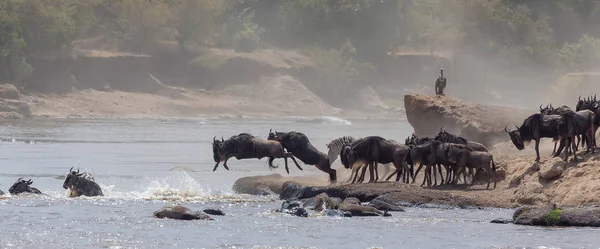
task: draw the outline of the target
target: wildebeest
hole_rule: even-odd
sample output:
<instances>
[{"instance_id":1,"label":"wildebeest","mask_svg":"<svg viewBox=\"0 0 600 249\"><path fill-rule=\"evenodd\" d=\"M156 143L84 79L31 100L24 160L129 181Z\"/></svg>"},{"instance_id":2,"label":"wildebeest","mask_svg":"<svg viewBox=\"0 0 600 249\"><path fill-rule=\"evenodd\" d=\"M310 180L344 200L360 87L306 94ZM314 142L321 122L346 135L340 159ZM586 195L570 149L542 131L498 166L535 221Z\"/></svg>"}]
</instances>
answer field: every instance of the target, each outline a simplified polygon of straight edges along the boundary
<instances>
[{"instance_id":1,"label":"wildebeest","mask_svg":"<svg viewBox=\"0 0 600 249\"><path fill-rule=\"evenodd\" d=\"M222 161L224 167L228 170L227 162L229 158L234 157L238 160L245 159L261 159L265 157L269 157L268 164L270 168L276 168L279 166L273 165L274 158L284 158L285 168L289 175L288 160L290 157L297 167L302 170L293 156L292 153L285 152L284 148L280 142L261 139L253 136L247 133L241 133L231 137L227 140L222 139L220 141L213 138L213 157L216 163L213 169L214 172Z\"/></svg>"},{"instance_id":2,"label":"wildebeest","mask_svg":"<svg viewBox=\"0 0 600 249\"><path fill-rule=\"evenodd\" d=\"M543 108L541 104L540 107L540 114L547 115L561 115L569 111L573 110L569 107L564 105L558 108L555 108L550 104ZM552 156L556 154L557 143L554 143L554 147L553 149ZM560 143L564 146L565 141L561 139ZM567 151L570 150L568 146ZM579 136L578 140L580 140ZM579 141L578 142L579 145Z\"/></svg>"},{"instance_id":3,"label":"wildebeest","mask_svg":"<svg viewBox=\"0 0 600 249\"><path fill-rule=\"evenodd\" d=\"M575 136L580 135L583 137L582 142L586 143L587 147L586 153L595 151L595 133L597 128L595 126L595 114L589 110L582 110L577 112L571 111L567 111L561 115L566 122L559 124L559 136L567 141L566 147L567 146L571 145L573 154L573 159L577 161L576 153ZM558 150L556 156L561 152L563 144L562 142ZM568 160L568 151L564 161Z\"/></svg>"},{"instance_id":4,"label":"wildebeest","mask_svg":"<svg viewBox=\"0 0 600 249\"><path fill-rule=\"evenodd\" d=\"M495 177L496 166L493 160L493 156L487 152L475 151L467 147L454 145L450 145L446 147L445 156L449 161L458 165L459 170L452 182L456 184L458 180L458 176L467 168L478 169L482 169L486 171L488 178L488 182L487 186L488 190L492 178L494 181L494 188L496 188L496 184ZM474 184L475 179L473 177L471 184Z\"/></svg>"},{"instance_id":5,"label":"wildebeest","mask_svg":"<svg viewBox=\"0 0 600 249\"><path fill-rule=\"evenodd\" d=\"M341 159L341 155L342 149L346 146L350 146L359 139L349 136L345 136L334 139L325 145L329 149L327 154L331 164L333 164L337 159L339 155ZM363 167L369 166L365 163L357 163L349 167L353 168L349 180L351 180L354 174ZM382 164L387 169L385 170L389 170L390 164ZM376 168L375 170L377 174L377 179L381 179L378 176L378 171ZM386 171L382 177L385 177L389 171Z\"/></svg>"},{"instance_id":6,"label":"wildebeest","mask_svg":"<svg viewBox=\"0 0 600 249\"><path fill-rule=\"evenodd\" d=\"M392 174L388 176L387 181L396 173L396 181L399 181L400 177L403 176L403 173L408 173L410 169L407 164L407 159L409 155L410 151L409 147L392 140L388 140L378 136L368 136L352 144L352 146L345 146L343 149L344 159L348 161L343 165L347 168L357 162L366 162L369 166L371 177L369 182L374 182L378 180L373 178L375 167L376 169L378 163L386 164L389 163L393 163L396 169ZM362 173L361 180L363 180L366 169L365 167Z\"/></svg>"},{"instance_id":7,"label":"wildebeest","mask_svg":"<svg viewBox=\"0 0 600 249\"><path fill-rule=\"evenodd\" d=\"M333 183L337 180L336 170L332 169L330 161L327 155L321 152L313 146L307 136L303 133L294 131L286 132L274 132L270 130L267 140L274 140L280 142L283 147L295 157L299 159L305 164L310 165L315 165L320 170L329 174L330 182Z\"/></svg>"},{"instance_id":8,"label":"wildebeest","mask_svg":"<svg viewBox=\"0 0 600 249\"><path fill-rule=\"evenodd\" d=\"M95 182L85 177L83 173L79 174L79 170L73 172L73 166L69 171L63 184L63 189L70 189L70 197L87 196L103 196L103 192L99 185Z\"/></svg>"},{"instance_id":9,"label":"wildebeest","mask_svg":"<svg viewBox=\"0 0 600 249\"><path fill-rule=\"evenodd\" d=\"M31 179L27 180L27 181L21 178L19 178L9 189L9 193L12 195L16 195L18 194L25 193L42 194L41 191L36 188L30 186L33 182L32 183Z\"/></svg>"},{"instance_id":10,"label":"wildebeest","mask_svg":"<svg viewBox=\"0 0 600 249\"><path fill-rule=\"evenodd\" d=\"M449 133L442 127L440 131L436 137L433 139L444 143L450 143L463 144L472 149L476 151L481 151L488 152L488 150L483 144L473 141L468 140L462 137Z\"/></svg>"},{"instance_id":11,"label":"wildebeest","mask_svg":"<svg viewBox=\"0 0 600 249\"><path fill-rule=\"evenodd\" d=\"M520 127L515 126L517 130L509 131L505 126L505 130L509 135L511 140L518 150L523 150L525 147L525 143L529 142L533 139L535 142L536 157L535 161L540 161L539 148L540 138L553 138L553 142L556 143L559 139L559 134L558 127L561 125L565 125L565 119L560 115L544 115L539 113L537 114L533 114L524 120Z\"/></svg>"}]
</instances>

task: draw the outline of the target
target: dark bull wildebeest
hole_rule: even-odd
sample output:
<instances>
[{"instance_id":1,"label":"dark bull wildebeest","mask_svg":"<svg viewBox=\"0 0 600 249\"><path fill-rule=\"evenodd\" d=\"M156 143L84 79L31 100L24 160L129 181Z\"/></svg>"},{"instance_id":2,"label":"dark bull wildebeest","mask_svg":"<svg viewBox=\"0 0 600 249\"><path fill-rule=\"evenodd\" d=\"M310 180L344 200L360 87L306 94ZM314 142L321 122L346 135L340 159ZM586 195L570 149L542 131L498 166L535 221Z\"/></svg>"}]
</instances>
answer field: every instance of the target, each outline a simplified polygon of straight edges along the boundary
<instances>
[{"instance_id":1,"label":"dark bull wildebeest","mask_svg":"<svg viewBox=\"0 0 600 249\"><path fill-rule=\"evenodd\" d=\"M433 139L444 143L450 143L463 144L472 149L476 151L481 151L488 152L488 149L482 144L474 141L470 141L462 137L449 133L442 127L441 126L440 131L436 137Z\"/></svg>"},{"instance_id":2,"label":"dark bull wildebeest","mask_svg":"<svg viewBox=\"0 0 600 249\"><path fill-rule=\"evenodd\" d=\"M387 177L386 182L396 173L396 181L399 181L401 176L403 177L403 181L408 182L409 174L412 176L411 169L407 166L407 161L410 151L409 147L392 140L388 140L378 136L369 136L356 141L351 145L346 145L342 150L344 167L349 168L353 166L357 162L363 162L367 164L370 171L371 177L369 182L376 182L379 174L375 173L378 163L384 164L393 163L396 169L394 172ZM360 183L364 180L364 176L366 172L367 167L364 167L359 179Z\"/></svg>"},{"instance_id":3,"label":"dark bull wildebeest","mask_svg":"<svg viewBox=\"0 0 600 249\"><path fill-rule=\"evenodd\" d=\"M79 170L75 171L71 170L74 168L71 168L63 184L63 189L70 189L70 197L87 196L103 196L102 190L98 184L87 177L85 173L79 173Z\"/></svg>"},{"instance_id":4,"label":"dark bull wildebeest","mask_svg":"<svg viewBox=\"0 0 600 249\"><path fill-rule=\"evenodd\" d=\"M213 156L216 163L213 169L213 173L222 161L225 169L229 170L227 163L228 159L234 156L237 160L248 159L261 159L265 157L269 157L268 164L270 168L278 168L278 166L272 164L275 158L284 158L285 168L289 175L288 160L286 159L290 158L300 170L304 170L299 165L291 153L285 151L281 143L274 141L266 140L258 138L246 133L240 133L239 135L235 135L226 140L222 139L220 141L213 138Z\"/></svg>"},{"instance_id":5,"label":"dark bull wildebeest","mask_svg":"<svg viewBox=\"0 0 600 249\"><path fill-rule=\"evenodd\" d=\"M42 194L41 191L36 188L30 187L30 186L33 182L32 183L31 179L27 180L27 181L21 178L19 178L9 189L9 193L12 195L16 195L18 194L25 193Z\"/></svg>"},{"instance_id":6,"label":"dark bull wildebeest","mask_svg":"<svg viewBox=\"0 0 600 249\"><path fill-rule=\"evenodd\" d=\"M317 149L311 144L307 136L303 133L294 131L288 132L274 132L270 130L267 140L272 140L279 141L283 147L295 157L299 159L305 164L315 166L322 171L329 174L330 183L336 182L337 178L336 170L332 169L328 156Z\"/></svg>"},{"instance_id":7,"label":"dark bull wildebeest","mask_svg":"<svg viewBox=\"0 0 600 249\"><path fill-rule=\"evenodd\" d=\"M559 125L559 135L563 141L567 141L566 146L571 145L573 156L573 160L577 161L576 152L575 136L582 135L582 141L587 148L586 153L594 152L596 144L595 139L595 134L596 130L595 121L596 118L594 112L587 110L582 110L577 112L572 111L568 111L561 115L565 119L565 123ZM564 143L561 142L560 146L555 155L555 157L559 155L563 149ZM569 153L567 150L567 154L565 157L565 162L568 158Z\"/></svg>"},{"instance_id":8,"label":"dark bull wildebeest","mask_svg":"<svg viewBox=\"0 0 600 249\"><path fill-rule=\"evenodd\" d=\"M559 132L558 127L561 125L565 125L565 119L560 115L553 115L533 114L526 118L520 127L515 126L517 130L509 131L505 126L505 130L509 135L511 140L518 150L522 150L525 148L525 144L533 140L535 141L536 158L535 161L540 161L539 148L540 138L553 138L553 142L555 143L559 141Z\"/></svg>"},{"instance_id":9,"label":"dark bull wildebeest","mask_svg":"<svg viewBox=\"0 0 600 249\"><path fill-rule=\"evenodd\" d=\"M496 166L494 162L493 157L490 153L486 152L479 151L475 151L467 147L462 146L458 145L447 145L445 152L445 158L458 166L458 171L455 178L453 179L453 183L456 184L458 180L458 176L464 171L468 168L478 170L482 169L486 171L488 178L487 188L488 190L492 178L494 181L494 188L496 188L496 182L495 178ZM473 177L471 184L474 184L475 178Z\"/></svg>"}]
</instances>

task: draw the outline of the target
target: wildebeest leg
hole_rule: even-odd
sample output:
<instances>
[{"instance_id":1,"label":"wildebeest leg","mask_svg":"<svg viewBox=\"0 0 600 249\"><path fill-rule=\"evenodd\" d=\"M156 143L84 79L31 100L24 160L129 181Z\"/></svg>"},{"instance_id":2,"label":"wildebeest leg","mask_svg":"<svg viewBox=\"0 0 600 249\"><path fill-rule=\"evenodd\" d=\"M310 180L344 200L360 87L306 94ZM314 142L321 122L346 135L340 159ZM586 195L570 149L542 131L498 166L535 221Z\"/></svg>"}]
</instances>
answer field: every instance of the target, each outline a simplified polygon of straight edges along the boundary
<instances>
[{"instance_id":1,"label":"wildebeest leg","mask_svg":"<svg viewBox=\"0 0 600 249\"><path fill-rule=\"evenodd\" d=\"M298 169L303 170L298 163L292 153L288 152L286 152L285 155L285 157L287 157L291 158L293 162L294 162ZM287 166L286 167L287 169Z\"/></svg>"},{"instance_id":2,"label":"wildebeest leg","mask_svg":"<svg viewBox=\"0 0 600 249\"><path fill-rule=\"evenodd\" d=\"M576 145L574 139L575 138L570 137L572 138L569 138L573 151L573 160L574 162L578 161L578 159L576 153Z\"/></svg>"},{"instance_id":3,"label":"wildebeest leg","mask_svg":"<svg viewBox=\"0 0 600 249\"><path fill-rule=\"evenodd\" d=\"M534 161L538 162L540 161L539 148L540 138L535 138L535 144L536 156L536 160Z\"/></svg>"},{"instance_id":4,"label":"wildebeest leg","mask_svg":"<svg viewBox=\"0 0 600 249\"><path fill-rule=\"evenodd\" d=\"M288 157L286 156L282 157L284 158L284 163L287 174L289 174L288 159Z\"/></svg>"},{"instance_id":5,"label":"wildebeest leg","mask_svg":"<svg viewBox=\"0 0 600 249\"><path fill-rule=\"evenodd\" d=\"M220 163L221 162L217 162L214 167L213 170L213 172L216 171L217 168Z\"/></svg>"},{"instance_id":6,"label":"wildebeest leg","mask_svg":"<svg viewBox=\"0 0 600 249\"><path fill-rule=\"evenodd\" d=\"M422 162L421 164L420 162L419 166L413 176L412 182L414 185L416 177L422 168L423 166Z\"/></svg>"},{"instance_id":7,"label":"wildebeest leg","mask_svg":"<svg viewBox=\"0 0 600 249\"><path fill-rule=\"evenodd\" d=\"M556 152L556 149L557 143L555 140L554 144L554 148L551 156L554 156Z\"/></svg>"},{"instance_id":8,"label":"wildebeest leg","mask_svg":"<svg viewBox=\"0 0 600 249\"><path fill-rule=\"evenodd\" d=\"M360 177L358 178L358 182L362 183L364 181L364 177L366 173L367 168L370 167L370 162L368 162L366 166L362 169Z\"/></svg>"},{"instance_id":9,"label":"wildebeest leg","mask_svg":"<svg viewBox=\"0 0 600 249\"><path fill-rule=\"evenodd\" d=\"M369 170L370 172L370 178L369 183L376 182L377 182L378 178L378 172L377 165L378 167L378 162L374 161L376 162L373 162L372 167L371 166Z\"/></svg>"},{"instance_id":10,"label":"wildebeest leg","mask_svg":"<svg viewBox=\"0 0 600 249\"><path fill-rule=\"evenodd\" d=\"M444 184L444 180L442 170L442 165L439 164L437 165L441 181L440 180L440 185L443 185Z\"/></svg>"},{"instance_id":11,"label":"wildebeest leg","mask_svg":"<svg viewBox=\"0 0 600 249\"><path fill-rule=\"evenodd\" d=\"M228 158L224 160L223 165L226 170L230 170L229 169L227 165L227 162L229 158Z\"/></svg>"}]
</instances>

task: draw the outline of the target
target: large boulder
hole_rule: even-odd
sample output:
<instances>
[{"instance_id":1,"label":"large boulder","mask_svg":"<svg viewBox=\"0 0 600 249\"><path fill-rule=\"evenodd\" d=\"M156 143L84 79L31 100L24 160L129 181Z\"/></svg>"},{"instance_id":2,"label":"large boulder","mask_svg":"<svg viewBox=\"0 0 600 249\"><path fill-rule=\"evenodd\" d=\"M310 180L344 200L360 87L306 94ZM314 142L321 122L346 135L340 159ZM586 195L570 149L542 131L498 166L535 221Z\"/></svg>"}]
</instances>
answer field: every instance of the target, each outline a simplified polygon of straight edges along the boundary
<instances>
[{"instance_id":1,"label":"large boulder","mask_svg":"<svg viewBox=\"0 0 600 249\"><path fill-rule=\"evenodd\" d=\"M561 208L554 206L547 206L545 207L527 207L518 209L513 216L515 224L522 225L545 226L581 226L600 227L600 207L579 207Z\"/></svg>"},{"instance_id":2,"label":"large boulder","mask_svg":"<svg viewBox=\"0 0 600 249\"><path fill-rule=\"evenodd\" d=\"M31 112L30 107L27 103L17 100L9 99L0 99L0 119L10 119L27 118L32 116Z\"/></svg>"},{"instance_id":3,"label":"large boulder","mask_svg":"<svg viewBox=\"0 0 600 249\"><path fill-rule=\"evenodd\" d=\"M0 98L3 99L9 99L16 100L20 99L21 95L21 94L17 88L13 85L9 84L0 84Z\"/></svg>"},{"instance_id":4,"label":"large boulder","mask_svg":"<svg viewBox=\"0 0 600 249\"><path fill-rule=\"evenodd\" d=\"M514 125L520 125L526 117L535 112L533 111L515 108L477 104L450 97L442 96L418 95L404 95L404 101L405 109L408 121L414 129L417 136L428 136L432 137L438 134L441 126L447 131L461 136L469 140L476 141L484 144L489 148L498 142L510 140L503 128L508 127L514 129Z\"/></svg>"}]
</instances>

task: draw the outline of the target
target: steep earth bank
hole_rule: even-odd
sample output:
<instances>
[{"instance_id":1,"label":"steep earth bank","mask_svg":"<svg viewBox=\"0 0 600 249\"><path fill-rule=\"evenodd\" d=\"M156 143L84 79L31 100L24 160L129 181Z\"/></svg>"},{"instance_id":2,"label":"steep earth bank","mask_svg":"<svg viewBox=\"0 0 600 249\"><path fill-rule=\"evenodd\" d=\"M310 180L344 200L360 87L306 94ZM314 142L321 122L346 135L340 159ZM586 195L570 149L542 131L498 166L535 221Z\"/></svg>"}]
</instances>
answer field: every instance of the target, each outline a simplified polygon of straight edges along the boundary
<instances>
[{"instance_id":1,"label":"steep earth bank","mask_svg":"<svg viewBox=\"0 0 600 249\"><path fill-rule=\"evenodd\" d=\"M357 92L355 98L356 106L332 106L330 99L315 87L322 84L315 73L316 64L299 52L289 50L263 49L248 53L239 53L225 49L205 49L195 52L183 54L171 49L166 48L149 54L135 54L93 50L74 50L69 56L46 58L33 58L29 61L35 69L33 74L26 82L23 100L30 105L34 116L67 116L72 115L115 116L195 116L221 114L230 115L333 115L347 117L390 117L390 108L381 101L377 92L369 87Z\"/></svg>"},{"instance_id":2,"label":"steep earth bank","mask_svg":"<svg viewBox=\"0 0 600 249\"><path fill-rule=\"evenodd\" d=\"M448 132L459 135L469 140L480 142L489 147L498 142L507 141L508 137L505 132L504 128L514 129L514 125L520 125L526 117L535 112L534 110L527 110L507 107L483 105L463 101L453 97L429 95L404 95L404 105L408 122L413 126L416 135L432 137L438 133L441 127L444 127Z\"/></svg>"}]
</instances>

